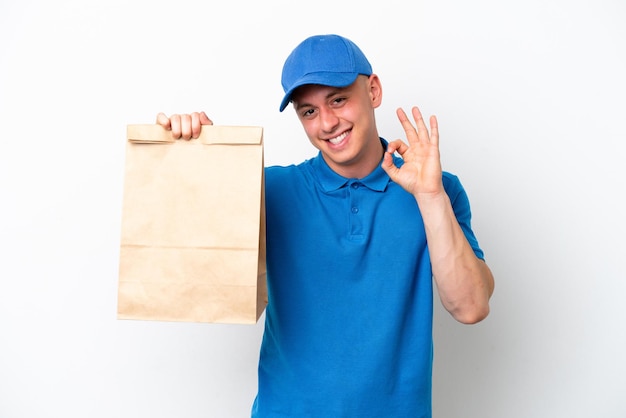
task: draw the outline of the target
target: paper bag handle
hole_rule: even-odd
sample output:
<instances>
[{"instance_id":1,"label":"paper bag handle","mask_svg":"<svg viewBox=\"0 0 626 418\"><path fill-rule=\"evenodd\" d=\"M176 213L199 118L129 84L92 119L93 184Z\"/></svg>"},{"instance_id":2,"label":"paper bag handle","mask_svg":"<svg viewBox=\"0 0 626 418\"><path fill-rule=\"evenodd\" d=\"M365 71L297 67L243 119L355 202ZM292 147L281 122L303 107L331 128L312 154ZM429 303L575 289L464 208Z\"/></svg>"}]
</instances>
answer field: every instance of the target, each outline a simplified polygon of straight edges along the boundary
<instances>
[{"instance_id":1,"label":"paper bag handle","mask_svg":"<svg viewBox=\"0 0 626 418\"><path fill-rule=\"evenodd\" d=\"M263 140L263 128L256 126L235 126L213 125L202 125L201 132L197 141L208 145L225 144L262 144ZM171 133L160 125L156 124L133 124L127 126L127 137L128 141L138 143L152 143L156 144L163 143L174 143L176 140L172 138Z\"/></svg>"}]
</instances>

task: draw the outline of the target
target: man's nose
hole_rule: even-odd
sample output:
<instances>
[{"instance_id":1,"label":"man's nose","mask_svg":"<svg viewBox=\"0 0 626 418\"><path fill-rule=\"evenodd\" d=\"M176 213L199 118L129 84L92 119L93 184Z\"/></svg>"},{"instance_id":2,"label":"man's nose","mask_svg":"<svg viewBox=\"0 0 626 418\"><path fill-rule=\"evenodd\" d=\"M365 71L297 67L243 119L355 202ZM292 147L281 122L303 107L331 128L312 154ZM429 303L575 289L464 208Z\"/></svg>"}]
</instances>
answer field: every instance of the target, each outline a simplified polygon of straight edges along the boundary
<instances>
[{"instance_id":1,"label":"man's nose","mask_svg":"<svg viewBox=\"0 0 626 418\"><path fill-rule=\"evenodd\" d=\"M336 128L339 123L339 119L333 110L329 109L321 108L320 111L320 117L322 129L326 132L332 132Z\"/></svg>"}]
</instances>

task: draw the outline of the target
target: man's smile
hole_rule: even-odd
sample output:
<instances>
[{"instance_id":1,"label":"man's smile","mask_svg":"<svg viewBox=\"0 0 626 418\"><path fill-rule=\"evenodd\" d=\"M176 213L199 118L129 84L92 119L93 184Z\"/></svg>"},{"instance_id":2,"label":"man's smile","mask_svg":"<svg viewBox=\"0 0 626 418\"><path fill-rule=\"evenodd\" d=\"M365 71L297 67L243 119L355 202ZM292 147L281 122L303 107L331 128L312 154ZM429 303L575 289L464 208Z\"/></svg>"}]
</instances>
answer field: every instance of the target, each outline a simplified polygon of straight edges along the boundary
<instances>
[{"instance_id":1,"label":"man's smile","mask_svg":"<svg viewBox=\"0 0 626 418\"><path fill-rule=\"evenodd\" d=\"M339 144L347 137L350 131L347 131L333 138L328 139L328 143L329 142L334 145L338 145Z\"/></svg>"}]
</instances>

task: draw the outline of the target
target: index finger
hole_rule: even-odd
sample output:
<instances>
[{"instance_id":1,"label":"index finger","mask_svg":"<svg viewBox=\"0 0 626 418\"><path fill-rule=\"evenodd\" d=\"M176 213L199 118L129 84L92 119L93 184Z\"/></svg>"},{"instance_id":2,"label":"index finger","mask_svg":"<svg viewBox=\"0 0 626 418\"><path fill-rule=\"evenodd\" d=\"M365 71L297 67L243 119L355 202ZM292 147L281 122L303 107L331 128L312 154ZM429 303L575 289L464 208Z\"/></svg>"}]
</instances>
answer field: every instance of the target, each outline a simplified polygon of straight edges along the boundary
<instances>
[{"instance_id":1,"label":"index finger","mask_svg":"<svg viewBox=\"0 0 626 418\"><path fill-rule=\"evenodd\" d=\"M171 123L169 118L162 112L161 112L157 114L156 123L164 127L165 129L170 130L171 128Z\"/></svg>"},{"instance_id":2,"label":"index finger","mask_svg":"<svg viewBox=\"0 0 626 418\"><path fill-rule=\"evenodd\" d=\"M213 125L213 121L208 117L204 111L203 111L199 113L199 119L201 124L204 125Z\"/></svg>"}]
</instances>

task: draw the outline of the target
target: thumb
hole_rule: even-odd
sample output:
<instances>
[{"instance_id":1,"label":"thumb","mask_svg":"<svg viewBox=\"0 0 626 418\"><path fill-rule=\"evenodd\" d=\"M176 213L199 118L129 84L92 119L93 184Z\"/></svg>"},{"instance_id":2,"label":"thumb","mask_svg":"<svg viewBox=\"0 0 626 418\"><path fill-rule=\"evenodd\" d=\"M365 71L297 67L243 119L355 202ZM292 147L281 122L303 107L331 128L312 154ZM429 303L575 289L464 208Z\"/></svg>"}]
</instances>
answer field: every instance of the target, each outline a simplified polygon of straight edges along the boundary
<instances>
[{"instance_id":1,"label":"thumb","mask_svg":"<svg viewBox=\"0 0 626 418\"><path fill-rule=\"evenodd\" d=\"M399 170L399 168L394 164L392 154L392 153L387 151L384 153L383 160L381 166L390 178L394 181L396 180Z\"/></svg>"}]
</instances>

